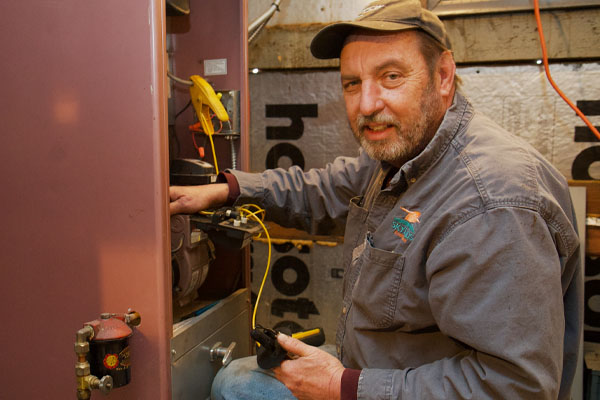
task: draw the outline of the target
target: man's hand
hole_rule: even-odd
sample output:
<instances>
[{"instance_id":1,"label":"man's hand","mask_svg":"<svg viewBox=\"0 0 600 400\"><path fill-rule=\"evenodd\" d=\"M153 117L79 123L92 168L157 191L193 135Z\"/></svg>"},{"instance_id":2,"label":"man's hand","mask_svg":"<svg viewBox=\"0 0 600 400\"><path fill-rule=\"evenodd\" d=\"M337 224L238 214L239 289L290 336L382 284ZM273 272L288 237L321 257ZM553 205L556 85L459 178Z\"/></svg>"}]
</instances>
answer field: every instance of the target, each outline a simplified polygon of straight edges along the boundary
<instances>
[{"instance_id":1,"label":"man's hand","mask_svg":"<svg viewBox=\"0 0 600 400\"><path fill-rule=\"evenodd\" d=\"M341 379L344 368L340 361L330 354L312 346L307 345L296 339L280 333L277 337L280 345L289 352L299 356L298 358L291 360L284 360L279 367L273 369L275 375L299 400L308 399L340 399Z\"/></svg>"},{"instance_id":2,"label":"man's hand","mask_svg":"<svg viewBox=\"0 0 600 400\"><path fill-rule=\"evenodd\" d=\"M199 186L172 186L169 188L170 196L170 215L185 213L183 214L192 214L210 208L218 207L224 204L227 200L229 192L229 186L225 183L220 184L214 184Z\"/></svg>"}]
</instances>

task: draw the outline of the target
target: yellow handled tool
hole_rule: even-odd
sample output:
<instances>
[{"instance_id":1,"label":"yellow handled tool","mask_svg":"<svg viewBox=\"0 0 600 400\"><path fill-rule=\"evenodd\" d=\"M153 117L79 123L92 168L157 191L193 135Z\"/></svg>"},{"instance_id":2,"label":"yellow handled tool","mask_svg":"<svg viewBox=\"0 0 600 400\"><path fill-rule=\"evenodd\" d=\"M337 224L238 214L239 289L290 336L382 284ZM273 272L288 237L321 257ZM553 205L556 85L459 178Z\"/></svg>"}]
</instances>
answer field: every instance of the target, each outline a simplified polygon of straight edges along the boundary
<instances>
[{"instance_id":1,"label":"yellow handled tool","mask_svg":"<svg viewBox=\"0 0 600 400\"><path fill-rule=\"evenodd\" d=\"M190 93L192 104L197 114L202 126L204 132L211 137L214 132L214 128L210 116L210 109L214 112L218 119L225 122L229 120L229 117L220 100L221 94L217 95L211 85L204 79L198 75L194 75L189 78L194 84L190 87Z\"/></svg>"}]
</instances>

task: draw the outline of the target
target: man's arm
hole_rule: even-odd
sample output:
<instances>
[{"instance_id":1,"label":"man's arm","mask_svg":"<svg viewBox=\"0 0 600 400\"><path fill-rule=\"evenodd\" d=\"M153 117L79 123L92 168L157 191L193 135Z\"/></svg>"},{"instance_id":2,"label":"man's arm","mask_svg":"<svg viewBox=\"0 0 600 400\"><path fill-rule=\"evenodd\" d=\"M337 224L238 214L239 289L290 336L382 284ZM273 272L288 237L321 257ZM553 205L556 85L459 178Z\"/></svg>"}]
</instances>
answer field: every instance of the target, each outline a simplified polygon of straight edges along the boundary
<instances>
[{"instance_id":1,"label":"man's arm","mask_svg":"<svg viewBox=\"0 0 600 400\"><path fill-rule=\"evenodd\" d=\"M240 195L236 205L255 201L267 210L266 218L283 226L300 229L313 233L323 234L342 233L350 199L364 192L371 176L379 164L371 159L361 150L359 157L339 157L322 169L312 169L305 172L295 165L287 170L280 169L268 170L260 174L256 174L233 170L229 171L237 178L240 188Z\"/></svg>"},{"instance_id":2,"label":"man's arm","mask_svg":"<svg viewBox=\"0 0 600 400\"><path fill-rule=\"evenodd\" d=\"M210 208L217 208L225 205L228 206L234 204L240 193L239 185L236 178L231 173L223 172L217 176L217 184L213 185L193 186L174 186L170 187L170 214L189 213L195 213Z\"/></svg>"},{"instance_id":3,"label":"man's arm","mask_svg":"<svg viewBox=\"0 0 600 400\"><path fill-rule=\"evenodd\" d=\"M267 170L262 173L254 173L232 170L219 174L218 181L224 183L200 186L174 186L170 188L170 214L193 213L210 208L233 204L258 203L266 209L268 219L287 227L293 227L311 232L329 233L337 227L343 228L349 200L360 193L365 189L377 163L371 159L361 150L359 157L339 157L323 169L312 169L306 172L295 166L287 170L279 169Z\"/></svg>"},{"instance_id":4,"label":"man's arm","mask_svg":"<svg viewBox=\"0 0 600 400\"><path fill-rule=\"evenodd\" d=\"M210 208L216 208L226 203L229 195L229 188L227 183L214 184L199 186L173 186L169 188L170 200L170 215L185 213L183 214L192 214Z\"/></svg>"}]
</instances>

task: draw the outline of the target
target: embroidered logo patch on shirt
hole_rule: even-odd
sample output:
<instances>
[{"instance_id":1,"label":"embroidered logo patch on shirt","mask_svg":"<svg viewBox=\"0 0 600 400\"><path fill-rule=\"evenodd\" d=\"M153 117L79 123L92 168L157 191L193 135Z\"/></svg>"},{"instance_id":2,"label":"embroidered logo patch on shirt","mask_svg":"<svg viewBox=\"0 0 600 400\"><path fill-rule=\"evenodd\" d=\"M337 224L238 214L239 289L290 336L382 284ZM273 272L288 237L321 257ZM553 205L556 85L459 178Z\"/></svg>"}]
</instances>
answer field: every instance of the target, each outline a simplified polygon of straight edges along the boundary
<instances>
[{"instance_id":1,"label":"embroidered logo patch on shirt","mask_svg":"<svg viewBox=\"0 0 600 400\"><path fill-rule=\"evenodd\" d=\"M403 218L395 217L392 223L392 228L395 235L401 238L404 243L406 243L413 240L415 235L415 230L414 226L420 222L421 213L417 211L411 211L402 207L400 208L407 213Z\"/></svg>"}]
</instances>

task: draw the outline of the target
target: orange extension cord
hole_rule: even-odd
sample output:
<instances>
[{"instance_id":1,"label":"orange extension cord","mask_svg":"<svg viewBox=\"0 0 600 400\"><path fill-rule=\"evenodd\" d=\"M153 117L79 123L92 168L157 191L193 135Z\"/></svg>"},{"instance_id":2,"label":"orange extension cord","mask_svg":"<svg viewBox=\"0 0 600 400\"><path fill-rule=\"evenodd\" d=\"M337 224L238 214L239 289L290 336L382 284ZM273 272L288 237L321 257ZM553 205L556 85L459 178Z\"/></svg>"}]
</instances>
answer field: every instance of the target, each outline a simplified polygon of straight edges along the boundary
<instances>
[{"instance_id":1,"label":"orange extension cord","mask_svg":"<svg viewBox=\"0 0 600 400\"><path fill-rule=\"evenodd\" d=\"M548 59L546 46L542 28L539 5L539 0L534 0L534 8L537 27L539 34L543 58L543 62L547 78L550 83L555 90L563 99L576 113L586 124L600 141L600 134L597 130L575 104L572 103L566 96L558 87L553 80L551 76L548 63Z\"/></svg>"}]
</instances>

